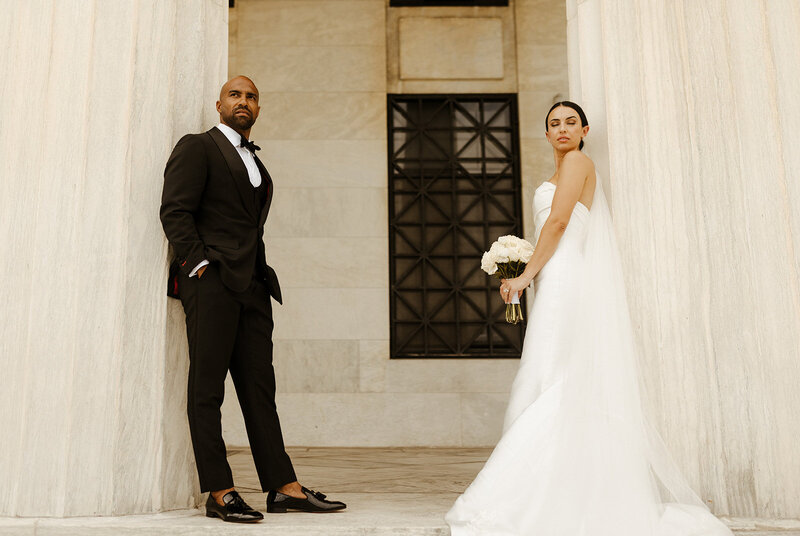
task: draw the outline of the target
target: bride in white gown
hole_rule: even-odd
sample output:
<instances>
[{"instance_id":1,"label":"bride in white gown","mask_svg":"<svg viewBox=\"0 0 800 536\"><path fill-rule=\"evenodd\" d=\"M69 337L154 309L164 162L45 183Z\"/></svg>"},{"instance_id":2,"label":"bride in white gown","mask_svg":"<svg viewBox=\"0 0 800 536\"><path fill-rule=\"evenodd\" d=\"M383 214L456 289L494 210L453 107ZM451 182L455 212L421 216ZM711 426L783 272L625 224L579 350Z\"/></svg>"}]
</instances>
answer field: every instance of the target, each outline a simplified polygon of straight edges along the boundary
<instances>
[{"instance_id":1,"label":"bride in white gown","mask_svg":"<svg viewBox=\"0 0 800 536\"><path fill-rule=\"evenodd\" d=\"M589 128L584 112L573 102L556 103L545 118L546 135L554 150L556 173L536 190L534 197L536 249L522 276L502 282L501 295L506 302L533 282L534 294L519 370L512 387L503 435L481 472L445 516L453 536L731 536L731 531L708 511L671 460L657 432L649 427L643 414L636 357L619 256L607 203L590 159L580 151Z\"/></svg>"}]
</instances>

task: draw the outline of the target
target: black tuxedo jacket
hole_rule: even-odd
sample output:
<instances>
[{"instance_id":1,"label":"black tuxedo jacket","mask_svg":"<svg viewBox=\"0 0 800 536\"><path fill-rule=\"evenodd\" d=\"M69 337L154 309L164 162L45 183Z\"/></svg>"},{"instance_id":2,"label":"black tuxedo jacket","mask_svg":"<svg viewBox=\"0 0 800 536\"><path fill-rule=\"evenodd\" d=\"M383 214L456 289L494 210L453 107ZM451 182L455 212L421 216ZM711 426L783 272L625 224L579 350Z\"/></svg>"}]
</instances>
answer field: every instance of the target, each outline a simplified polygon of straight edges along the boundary
<instances>
[{"instance_id":1,"label":"black tuxedo jacket","mask_svg":"<svg viewBox=\"0 0 800 536\"><path fill-rule=\"evenodd\" d=\"M271 295L280 303L282 299L277 277L273 269L266 264L263 230L272 200L272 180L263 164L255 157L267 190L266 204L259 210L244 162L235 148L217 127L201 134L189 134L179 140L166 165L160 217L166 235L175 252L175 262L187 276L204 258L217 264L222 281L231 290L241 292L248 288L258 265L257 275L264 278Z\"/></svg>"}]
</instances>

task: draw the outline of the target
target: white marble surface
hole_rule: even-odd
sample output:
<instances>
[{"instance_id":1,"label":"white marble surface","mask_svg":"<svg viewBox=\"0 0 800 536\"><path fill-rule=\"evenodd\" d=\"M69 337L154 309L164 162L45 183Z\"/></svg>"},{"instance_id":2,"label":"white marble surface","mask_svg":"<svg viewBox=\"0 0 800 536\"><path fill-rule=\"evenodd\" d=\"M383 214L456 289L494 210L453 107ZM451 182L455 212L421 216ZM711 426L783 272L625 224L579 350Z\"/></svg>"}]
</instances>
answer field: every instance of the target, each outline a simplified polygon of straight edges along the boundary
<instances>
[{"instance_id":1,"label":"white marble surface","mask_svg":"<svg viewBox=\"0 0 800 536\"><path fill-rule=\"evenodd\" d=\"M800 123L800 105L797 100L800 47L796 30L800 23L800 6L793 0L751 2L747 0L661 3L586 1L571 7L580 28L602 28L602 47L579 47L581 94L587 96L598 81L596 67L588 77L586 66L603 66L611 187L632 313L643 360L647 389L655 419L674 455L704 499L718 512L740 516L797 517L800 513L800 459L796 454L796 438L800 432L798 381L800 368L800 159L792 126Z\"/></svg>"},{"instance_id":2,"label":"white marble surface","mask_svg":"<svg viewBox=\"0 0 800 536\"><path fill-rule=\"evenodd\" d=\"M450 533L443 516L458 495L476 475L489 453L489 449L353 448L293 448L290 453L301 481L348 504L348 509L338 513L322 515L297 513L267 514L263 522L252 525L239 525L205 517L203 510L183 510L148 516L122 516L106 518L28 519L0 518L0 535L9 536L66 535L95 536L142 535L250 535L279 534L283 536L446 536ZM263 511L265 494L260 493L251 455L247 449L228 453L237 486L250 506ZM800 536L800 520L785 520L726 518L724 522L739 536Z\"/></svg>"},{"instance_id":3,"label":"white marble surface","mask_svg":"<svg viewBox=\"0 0 800 536\"><path fill-rule=\"evenodd\" d=\"M603 183L609 203L613 208L613 192L610 181L608 139L608 129L605 110L606 102L604 70L603 62L598 60L597 55L603 48L603 27L598 21L600 17L600 2L590 1L567 0L567 22L569 77L569 98L580 104L589 118L590 132L585 143L584 152L592 158Z\"/></svg>"},{"instance_id":4,"label":"white marble surface","mask_svg":"<svg viewBox=\"0 0 800 536\"><path fill-rule=\"evenodd\" d=\"M3 245L0 335L4 398L0 421L6 439L0 443L0 479L7 484L0 490L0 514L26 516L67 516L150 512L193 505L196 493L187 429L167 425L184 420L184 378L178 391L171 389L185 370L181 347L171 339L180 328L164 293L167 249L157 216L164 162L179 135L206 127L224 70L227 4L221 0L125 3L37 1L5 4L0 39L3 48L0 110L5 122L0 134L0 210L3 214L0 238Z\"/></svg>"}]
</instances>

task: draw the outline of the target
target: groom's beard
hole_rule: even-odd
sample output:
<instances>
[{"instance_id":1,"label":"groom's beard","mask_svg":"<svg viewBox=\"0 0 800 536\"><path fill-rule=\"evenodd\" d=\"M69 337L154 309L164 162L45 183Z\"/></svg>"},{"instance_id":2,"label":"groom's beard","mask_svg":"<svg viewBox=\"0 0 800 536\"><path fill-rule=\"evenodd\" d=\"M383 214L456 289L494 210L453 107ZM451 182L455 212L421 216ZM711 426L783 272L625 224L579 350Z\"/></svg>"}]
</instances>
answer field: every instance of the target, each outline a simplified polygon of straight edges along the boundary
<instances>
[{"instance_id":1,"label":"groom's beard","mask_svg":"<svg viewBox=\"0 0 800 536\"><path fill-rule=\"evenodd\" d=\"M238 130L245 131L249 130L255 122L255 120L252 115L246 116L237 116L236 112L240 110L236 110L229 115L223 117L225 123L232 127Z\"/></svg>"}]
</instances>

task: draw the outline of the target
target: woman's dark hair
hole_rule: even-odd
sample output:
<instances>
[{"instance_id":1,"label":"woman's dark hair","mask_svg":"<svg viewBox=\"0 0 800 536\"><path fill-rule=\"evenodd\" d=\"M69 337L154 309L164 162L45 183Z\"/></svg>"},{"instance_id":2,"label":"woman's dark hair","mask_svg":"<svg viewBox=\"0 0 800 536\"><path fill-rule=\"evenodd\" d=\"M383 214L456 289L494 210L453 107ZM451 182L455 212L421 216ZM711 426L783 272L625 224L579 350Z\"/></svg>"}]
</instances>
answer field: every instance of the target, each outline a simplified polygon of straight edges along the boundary
<instances>
[{"instance_id":1,"label":"woman's dark hair","mask_svg":"<svg viewBox=\"0 0 800 536\"><path fill-rule=\"evenodd\" d=\"M549 126L548 122L550 113L558 107L563 106L571 108L575 110L578 114L581 121L581 127L588 126L588 120L584 112L581 107L577 104L573 102L569 101L561 101L555 103L550 109L547 114L545 120L545 125L546 131L549 130ZM583 149L584 143L582 139L579 145L579 150Z\"/></svg>"}]
</instances>

